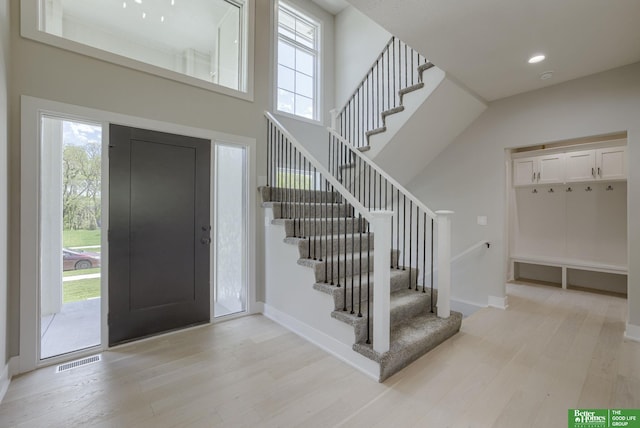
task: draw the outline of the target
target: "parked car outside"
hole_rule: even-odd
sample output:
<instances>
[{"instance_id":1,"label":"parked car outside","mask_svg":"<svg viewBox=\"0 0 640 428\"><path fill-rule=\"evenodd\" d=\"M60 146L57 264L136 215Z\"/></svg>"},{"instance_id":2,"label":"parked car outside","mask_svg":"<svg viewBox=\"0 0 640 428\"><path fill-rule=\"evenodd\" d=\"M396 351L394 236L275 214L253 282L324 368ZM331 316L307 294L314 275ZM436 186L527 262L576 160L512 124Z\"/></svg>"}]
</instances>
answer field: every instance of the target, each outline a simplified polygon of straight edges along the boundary
<instances>
[{"instance_id":1,"label":"parked car outside","mask_svg":"<svg viewBox=\"0 0 640 428\"><path fill-rule=\"evenodd\" d=\"M63 271L86 269L92 268L100 266L100 254L96 253L79 251L71 250L63 247Z\"/></svg>"}]
</instances>

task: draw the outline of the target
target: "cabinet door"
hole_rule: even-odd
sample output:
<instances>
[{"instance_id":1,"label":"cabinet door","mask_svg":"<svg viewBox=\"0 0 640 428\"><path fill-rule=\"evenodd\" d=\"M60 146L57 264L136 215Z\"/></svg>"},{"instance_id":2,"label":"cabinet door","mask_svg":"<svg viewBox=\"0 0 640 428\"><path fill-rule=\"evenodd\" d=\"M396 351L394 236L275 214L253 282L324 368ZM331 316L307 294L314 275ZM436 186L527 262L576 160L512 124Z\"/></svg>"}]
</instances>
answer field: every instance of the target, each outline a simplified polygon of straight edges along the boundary
<instances>
[{"instance_id":1,"label":"cabinet door","mask_svg":"<svg viewBox=\"0 0 640 428\"><path fill-rule=\"evenodd\" d=\"M597 149L596 152L596 171L598 179L605 180L627 179L626 168L626 147L611 147L613 148Z\"/></svg>"},{"instance_id":2,"label":"cabinet door","mask_svg":"<svg viewBox=\"0 0 640 428\"><path fill-rule=\"evenodd\" d=\"M537 158L529 158L513 159L513 186L523 186L528 185L535 184L537 179L536 174L538 172L537 167Z\"/></svg>"},{"instance_id":3,"label":"cabinet door","mask_svg":"<svg viewBox=\"0 0 640 428\"><path fill-rule=\"evenodd\" d=\"M596 158L594 149L582 151L570 152L566 154L566 182L592 181L596 179L596 164L595 160Z\"/></svg>"},{"instance_id":4,"label":"cabinet door","mask_svg":"<svg viewBox=\"0 0 640 428\"><path fill-rule=\"evenodd\" d=\"M565 154L559 154L540 156L538 159L539 164L538 179L538 183L543 184L560 183L564 183L565 175Z\"/></svg>"}]
</instances>

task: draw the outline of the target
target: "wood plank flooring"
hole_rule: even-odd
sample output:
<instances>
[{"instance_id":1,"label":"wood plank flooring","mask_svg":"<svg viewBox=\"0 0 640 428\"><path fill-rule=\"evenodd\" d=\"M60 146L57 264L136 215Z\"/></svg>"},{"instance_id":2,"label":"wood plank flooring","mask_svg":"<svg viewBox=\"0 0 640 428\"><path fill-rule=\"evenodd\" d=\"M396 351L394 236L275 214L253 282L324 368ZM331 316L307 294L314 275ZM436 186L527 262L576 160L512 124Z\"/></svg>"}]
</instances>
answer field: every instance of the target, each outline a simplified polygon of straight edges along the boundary
<instances>
[{"instance_id":1,"label":"wood plank flooring","mask_svg":"<svg viewBox=\"0 0 640 428\"><path fill-rule=\"evenodd\" d=\"M252 316L159 338L103 353L103 361L57 374L52 366L14 378L0 407L0 426L5 427L320 427L566 427L568 408L640 408L640 343L623 340L627 301L621 298L541 286L509 284L509 310L485 308L465 319L460 333L381 385L262 316Z\"/></svg>"}]
</instances>

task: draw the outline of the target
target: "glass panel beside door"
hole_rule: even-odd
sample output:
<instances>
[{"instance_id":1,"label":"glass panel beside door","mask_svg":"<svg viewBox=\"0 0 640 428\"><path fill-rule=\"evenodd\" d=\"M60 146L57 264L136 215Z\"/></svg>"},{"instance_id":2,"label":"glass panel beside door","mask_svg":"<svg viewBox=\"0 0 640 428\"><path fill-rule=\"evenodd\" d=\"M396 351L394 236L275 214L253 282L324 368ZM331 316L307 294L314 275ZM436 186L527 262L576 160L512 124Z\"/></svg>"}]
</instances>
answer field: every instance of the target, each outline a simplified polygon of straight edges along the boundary
<instances>
[{"instance_id":1,"label":"glass panel beside door","mask_svg":"<svg viewBox=\"0 0 640 428\"><path fill-rule=\"evenodd\" d=\"M219 317L247 311L247 183L246 148L241 146L228 145L217 143L215 149L215 241L214 316Z\"/></svg>"},{"instance_id":2,"label":"glass panel beside door","mask_svg":"<svg viewBox=\"0 0 640 428\"><path fill-rule=\"evenodd\" d=\"M40 360L101 345L101 195L102 173L101 167L102 129L101 124L73 121L60 118L42 116L41 122L41 202L40 236L41 266L39 302L40 312Z\"/></svg>"}]
</instances>

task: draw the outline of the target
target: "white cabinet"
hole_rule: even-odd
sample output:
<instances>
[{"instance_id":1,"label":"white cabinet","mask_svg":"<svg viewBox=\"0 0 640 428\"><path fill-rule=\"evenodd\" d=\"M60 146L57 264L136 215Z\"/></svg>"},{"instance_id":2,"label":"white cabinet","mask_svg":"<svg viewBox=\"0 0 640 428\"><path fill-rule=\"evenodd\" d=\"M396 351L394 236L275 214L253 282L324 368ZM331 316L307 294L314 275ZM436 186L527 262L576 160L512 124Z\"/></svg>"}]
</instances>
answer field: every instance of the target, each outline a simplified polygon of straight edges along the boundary
<instances>
[{"instance_id":1,"label":"white cabinet","mask_svg":"<svg viewBox=\"0 0 640 428\"><path fill-rule=\"evenodd\" d=\"M536 184L542 184L563 183L565 170L564 165L565 156L563 153L531 157L514 159L513 164L513 182L514 186L524 186Z\"/></svg>"},{"instance_id":2,"label":"white cabinet","mask_svg":"<svg viewBox=\"0 0 640 428\"><path fill-rule=\"evenodd\" d=\"M566 166L566 182L579 182L601 180L624 180L627 178L626 169L626 147L621 146L619 147L614 147L572 152L567 153Z\"/></svg>"},{"instance_id":3,"label":"white cabinet","mask_svg":"<svg viewBox=\"0 0 640 428\"><path fill-rule=\"evenodd\" d=\"M514 186L521 186L535 184L538 170L537 165L537 158L531 157L533 158L522 158L513 160L513 182Z\"/></svg>"},{"instance_id":4,"label":"white cabinet","mask_svg":"<svg viewBox=\"0 0 640 428\"><path fill-rule=\"evenodd\" d=\"M611 148L596 149L596 174L598 179L605 180L624 180L627 178L626 163L626 147L611 147Z\"/></svg>"},{"instance_id":5,"label":"white cabinet","mask_svg":"<svg viewBox=\"0 0 640 428\"><path fill-rule=\"evenodd\" d=\"M587 150L569 151L558 153L527 157L513 159L513 186L526 186L540 184L554 184L574 182L589 182L605 180L610 181L627 179L626 157L626 145Z\"/></svg>"}]
</instances>

